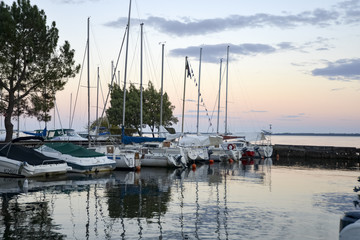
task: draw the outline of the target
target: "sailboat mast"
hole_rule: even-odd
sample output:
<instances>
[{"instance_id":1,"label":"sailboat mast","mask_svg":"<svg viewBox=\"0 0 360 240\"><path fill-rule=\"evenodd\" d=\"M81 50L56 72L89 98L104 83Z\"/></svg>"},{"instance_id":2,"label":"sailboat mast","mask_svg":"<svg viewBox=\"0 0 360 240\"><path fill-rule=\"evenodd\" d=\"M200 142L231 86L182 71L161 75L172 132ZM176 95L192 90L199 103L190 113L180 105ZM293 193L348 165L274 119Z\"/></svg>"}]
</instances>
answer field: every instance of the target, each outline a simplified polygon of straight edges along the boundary
<instances>
[{"instance_id":1,"label":"sailboat mast","mask_svg":"<svg viewBox=\"0 0 360 240\"><path fill-rule=\"evenodd\" d=\"M158 132L160 136L160 128L162 125L163 115L162 117L163 113L163 83L164 67L164 45L166 44L162 43L162 63L161 80L161 95L160 112L160 123L158 131Z\"/></svg>"},{"instance_id":2,"label":"sailboat mast","mask_svg":"<svg viewBox=\"0 0 360 240\"><path fill-rule=\"evenodd\" d=\"M127 71L127 62L128 56L129 38L130 21L131 7L131 0L130 0L129 7L128 21L127 28L127 39L126 50L125 61L124 78L124 82L123 99L123 113L122 126L125 127L125 117L126 99L126 89Z\"/></svg>"},{"instance_id":3,"label":"sailboat mast","mask_svg":"<svg viewBox=\"0 0 360 240\"><path fill-rule=\"evenodd\" d=\"M227 67L226 72L226 95L225 112L225 134L229 133L228 132L227 125L227 119L228 115L227 117L228 101L228 73L229 57L229 46L227 46L227 58L226 69Z\"/></svg>"},{"instance_id":4,"label":"sailboat mast","mask_svg":"<svg viewBox=\"0 0 360 240\"><path fill-rule=\"evenodd\" d=\"M217 134L219 134L219 125L220 109L220 101L221 85L221 78L222 62L222 57L220 60L220 70L219 85L218 101L218 108L217 123Z\"/></svg>"},{"instance_id":5,"label":"sailboat mast","mask_svg":"<svg viewBox=\"0 0 360 240\"><path fill-rule=\"evenodd\" d=\"M198 82L199 80L198 85L198 96L197 113L197 135L199 135L199 114L200 98L200 84L201 72L201 68L202 52L202 48L200 48L200 52L199 65L199 73Z\"/></svg>"},{"instance_id":6,"label":"sailboat mast","mask_svg":"<svg viewBox=\"0 0 360 240\"><path fill-rule=\"evenodd\" d=\"M142 23L140 24L141 28L141 34L140 57L140 136L142 136L142 132L143 118L143 82L143 27L144 23Z\"/></svg>"},{"instance_id":7,"label":"sailboat mast","mask_svg":"<svg viewBox=\"0 0 360 240\"><path fill-rule=\"evenodd\" d=\"M88 144L90 148L90 61L89 44L90 46L89 39L89 27L90 17L88 17L87 32L87 75L88 93L88 124L87 129L88 127Z\"/></svg>"},{"instance_id":8,"label":"sailboat mast","mask_svg":"<svg viewBox=\"0 0 360 240\"><path fill-rule=\"evenodd\" d=\"M186 73L188 65L187 57L188 58L186 55L185 60L185 66L184 79L184 83L183 98L183 102L182 117L182 128L181 132L184 133L184 119L185 103L185 99L186 83Z\"/></svg>"},{"instance_id":9,"label":"sailboat mast","mask_svg":"<svg viewBox=\"0 0 360 240\"><path fill-rule=\"evenodd\" d=\"M99 125L98 123L99 119L98 116L99 100L99 82L100 78L99 73L99 67L97 67L97 97L96 112L96 124ZM100 129L96 129L96 133L98 133L98 130Z\"/></svg>"}]
</instances>

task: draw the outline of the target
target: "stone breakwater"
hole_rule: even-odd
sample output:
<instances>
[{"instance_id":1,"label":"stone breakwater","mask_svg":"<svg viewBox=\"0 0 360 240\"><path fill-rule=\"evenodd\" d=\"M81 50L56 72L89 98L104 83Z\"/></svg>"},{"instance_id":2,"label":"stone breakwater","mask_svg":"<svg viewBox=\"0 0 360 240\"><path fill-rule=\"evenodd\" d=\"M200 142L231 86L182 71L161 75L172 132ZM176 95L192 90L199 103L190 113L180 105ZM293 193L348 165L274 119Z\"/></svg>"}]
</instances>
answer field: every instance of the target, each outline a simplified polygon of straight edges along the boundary
<instances>
[{"instance_id":1,"label":"stone breakwater","mask_svg":"<svg viewBox=\"0 0 360 240\"><path fill-rule=\"evenodd\" d=\"M274 164L281 165L290 165L313 166L319 166L331 168L348 168L346 169L359 168L360 166L360 149L352 147L344 147L322 146L296 145L289 145L275 144L273 147L274 150L273 153Z\"/></svg>"}]
</instances>

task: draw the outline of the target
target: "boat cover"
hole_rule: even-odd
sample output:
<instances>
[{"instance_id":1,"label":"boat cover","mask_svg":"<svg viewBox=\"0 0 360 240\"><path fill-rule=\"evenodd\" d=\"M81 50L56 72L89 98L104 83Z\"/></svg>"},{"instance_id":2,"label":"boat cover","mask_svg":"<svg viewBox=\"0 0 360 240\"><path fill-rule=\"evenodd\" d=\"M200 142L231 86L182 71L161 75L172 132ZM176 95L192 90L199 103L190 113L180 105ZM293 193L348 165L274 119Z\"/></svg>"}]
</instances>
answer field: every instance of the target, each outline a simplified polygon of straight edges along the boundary
<instances>
[{"instance_id":1,"label":"boat cover","mask_svg":"<svg viewBox=\"0 0 360 240\"><path fill-rule=\"evenodd\" d=\"M201 147L212 146L219 145L223 142L221 136L199 136L195 135L191 136L192 135L187 135L180 139L179 143L181 146L185 146Z\"/></svg>"},{"instance_id":2,"label":"boat cover","mask_svg":"<svg viewBox=\"0 0 360 240\"><path fill-rule=\"evenodd\" d=\"M105 156L104 154L89 150L81 146L73 144L74 143L65 142L67 143L47 143L45 144L46 146L55 150L63 154L67 154L76 157L85 158L92 157L96 157Z\"/></svg>"},{"instance_id":3,"label":"boat cover","mask_svg":"<svg viewBox=\"0 0 360 240\"><path fill-rule=\"evenodd\" d=\"M54 158L46 156L41 153L30 148L15 144L0 144L0 156L6 157L10 159L19 161L24 162L26 162L31 165L53 164L65 163L63 162L65 161Z\"/></svg>"},{"instance_id":4,"label":"boat cover","mask_svg":"<svg viewBox=\"0 0 360 240\"><path fill-rule=\"evenodd\" d=\"M122 127L122 133L121 140L123 144L139 143L148 142L162 142L166 140L166 138L162 138L160 137L156 138L150 137L140 137L126 136L125 134L124 127Z\"/></svg>"}]
</instances>

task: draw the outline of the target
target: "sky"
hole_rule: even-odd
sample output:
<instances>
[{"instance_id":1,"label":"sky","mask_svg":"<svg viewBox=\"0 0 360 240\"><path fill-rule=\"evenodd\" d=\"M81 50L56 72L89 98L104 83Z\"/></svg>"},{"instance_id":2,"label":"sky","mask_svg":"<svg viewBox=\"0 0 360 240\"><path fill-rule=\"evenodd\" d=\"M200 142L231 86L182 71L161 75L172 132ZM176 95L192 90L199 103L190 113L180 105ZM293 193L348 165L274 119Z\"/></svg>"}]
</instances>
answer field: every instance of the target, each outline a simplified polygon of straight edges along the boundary
<instances>
[{"instance_id":1,"label":"sky","mask_svg":"<svg viewBox=\"0 0 360 240\"><path fill-rule=\"evenodd\" d=\"M228 132L249 132L272 129L273 132L360 133L360 44L360 0L319 0L315 1L261 0L226 0L222 1L206 0L191 1L187 0L132 0L127 73L127 86L131 83L140 86L140 24L143 23L143 78L144 88L150 80L160 91L163 70L163 88L175 107L174 114L180 122L173 126L179 132L182 128L182 119L185 61L186 55L194 75L186 79L184 132L197 132L198 85L200 80L199 132L224 132L226 124ZM36 5L46 13L48 25L54 20L60 33L59 45L68 40L75 51L75 62L84 66L81 74L69 80L64 90L57 94L57 110L51 114L55 116L49 127L72 127L81 132L87 126L88 112L86 45L87 37L87 22L89 17L90 67L90 107L91 121L96 120L96 108L100 117L105 107L109 107L109 102L105 103L112 70L116 66L116 80L123 86L125 69L125 45L121 48L127 23L130 1L108 0L31 0L31 4ZM19 124L21 129L30 130L44 127L44 123L38 122L34 119L22 118ZM202 52L200 70L200 48ZM4 1L9 5L14 1ZM164 48L164 61L161 57ZM97 88L100 92L97 98Z\"/></svg>"}]
</instances>

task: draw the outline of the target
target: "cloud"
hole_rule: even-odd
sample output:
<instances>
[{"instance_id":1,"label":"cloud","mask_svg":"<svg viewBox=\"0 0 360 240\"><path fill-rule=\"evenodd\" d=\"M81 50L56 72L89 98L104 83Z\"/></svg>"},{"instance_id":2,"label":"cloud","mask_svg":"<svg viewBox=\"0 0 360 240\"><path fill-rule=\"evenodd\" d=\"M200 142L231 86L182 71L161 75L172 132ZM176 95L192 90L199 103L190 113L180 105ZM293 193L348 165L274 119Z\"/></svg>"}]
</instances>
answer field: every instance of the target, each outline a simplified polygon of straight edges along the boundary
<instances>
[{"instance_id":1,"label":"cloud","mask_svg":"<svg viewBox=\"0 0 360 240\"><path fill-rule=\"evenodd\" d=\"M331 89L331 91L340 91L345 89L347 88L335 88Z\"/></svg>"},{"instance_id":2,"label":"cloud","mask_svg":"<svg viewBox=\"0 0 360 240\"><path fill-rule=\"evenodd\" d=\"M279 48L266 44L254 44L247 43L243 44L236 45L232 44L218 44L212 45L192 46L185 48L179 48L170 50L169 55L174 57L181 56L181 57L185 56L197 58L201 47L203 49L202 54L202 61L206 62L217 63L220 61L220 58L226 58L226 50L229 45L231 54L229 58L229 62L235 59L240 55L249 55L253 56L259 54L267 54L276 52Z\"/></svg>"},{"instance_id":3,"label":"cloud","mask_svg":"<svg viewBox=\"0 0 360 240\"><path fill-rule=\"evenodd\" d=\"M269 111L263 110L251 110L248 112L253 113L266 113Z\"/></svg>"},{"instance_id":4,"label":"cloud","mask_svg":"<svg viewBox=\"0 0 360 240\"><path fill-rule=\"evenodd\" d=\"M299 114L291 115L285 115L280 118L280 120L289 121L300 121L305 117L305 113L297 113Z\"/></svg>"},{"instance_id":5,"label":"cloud","mask_svg":"<svg viewBox=\"0 0 360 240\"><path fill-rule=\"evenodd\" d=\"M264 13L259 13L252 15L230 15L223 18L196 19L188 17L179 19L169 19L162 17L150 16L146 19L142 20L147 24L145 25L152 27L160 32L171 35L180 37L187 36L196 36L221 32L228 30L237 30L247 28L255 28L274 27L283 29L286 28L293 28L306 25L316 26L322 28L332 25L360 23L360 0L352 0L342 2L330 9L324 9L318 8L313 10L305 11L295 14L288 14L276 15ZM114 21L105 23L106 26L113 27L126 27L127 18L122 17ZM70 2L77 0L66 0Z\"/></svg>"},{"instance_id":6,"label":"cloud","mask_svg":"<svg viewBox=\"0 0 360 240\"><path fill-rule=\"evenodd\" d=\"M348 0L350 1L345 1L338 3L337 7L342 10L344 11L344 16L343 14L342 19L345 23L349 24L358 23L360 20L360 0Z\"/></svg>"},{"instance_id":7,"label":"cloud","mask_svg":"<svg viewBox=\"0 0 360 240\"><path fill-rule=\"evenodd\" d=\"M322 76L327 78L330 80L348 81L355 80L360 80L360 58L356 58L352 59L341 59L334 62L328 62L326 67L324 68L319 68L315 69L312 71L312 75L317 76Z\"/></svg>"},{"instance_id":8,"label":"cloud","mask_svg":"<svg viewBox=\"0 0 360 240\"><path fill-rule=\"evenodd\" d=\"M55 0L61 3L68 4L82 4L90 2L97 2L101 0Z\"/></svg>"}]
</instances>

